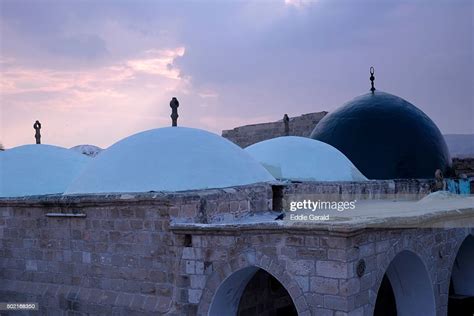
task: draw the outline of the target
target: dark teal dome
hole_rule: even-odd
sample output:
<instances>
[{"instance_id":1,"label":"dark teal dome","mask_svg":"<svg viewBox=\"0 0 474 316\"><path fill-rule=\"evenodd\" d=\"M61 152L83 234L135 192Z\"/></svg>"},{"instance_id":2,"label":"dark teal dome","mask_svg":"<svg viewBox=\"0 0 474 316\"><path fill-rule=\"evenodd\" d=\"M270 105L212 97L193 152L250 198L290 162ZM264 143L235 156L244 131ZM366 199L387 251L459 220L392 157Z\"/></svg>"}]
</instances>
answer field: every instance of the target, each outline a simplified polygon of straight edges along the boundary
<instances>
[{"instance_id":1,"label":"dark teal dome","mask_svg":"<svg viewBox=\"0 0 474 316\"><path fill-rule=\"evenodd\" d=\"M448 149L443 136L435 124L426 114L409 102L399 97L379 91L375 91L355 98L333 112L327 115L317 124L310 137L334 146L348 157L360 171L370 179L423 178L433 178L436 168L446 172L450 169L451 163Z\"/></svg>"}]
</instances>

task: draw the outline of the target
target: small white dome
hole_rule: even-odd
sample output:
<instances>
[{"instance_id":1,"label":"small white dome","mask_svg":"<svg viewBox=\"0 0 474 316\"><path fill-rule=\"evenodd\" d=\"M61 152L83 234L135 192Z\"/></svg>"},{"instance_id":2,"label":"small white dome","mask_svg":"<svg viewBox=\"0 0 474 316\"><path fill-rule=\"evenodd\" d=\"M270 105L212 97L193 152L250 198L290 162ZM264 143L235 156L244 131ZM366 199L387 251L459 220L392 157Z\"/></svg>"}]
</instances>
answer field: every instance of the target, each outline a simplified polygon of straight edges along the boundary
<instances>
[{"instance_id":1,"label":"small white dome","mask_svg":"<svg viewBox=\"0 0 474 316\"><path fill-rule=\"evenodd\" d=\"M67 149L55 146L34 144L35 145L26 145L13 148L0 153L0 197L12 197L36 195L63 193L71 182L83 169L90 160L90 158Z\"/></svg>"},{"instance_id":2,"label":"small white dome","mask_svg":"<svg viewBox=\"0 0 474 316\"><path fill-rule=\"evenodd\" d=\"M86 144L82 144L84 145L78 145L70 148L70 150L72 150L90 157L96 157L103 149L97 146Z\"/></svg>"},{"instance_id":3,"label":"small white dome","mask_svg":"<svg viewBox=\"0 0 474 316\"><path fill-rule=\"evenodd\" d=\"M285 137L280 137L264 141L251 145L245 149L248 153L258 161L277 179L284 179L304 181L366 181L367 179L352 163L347 157L335 148L325 143L308 138L302 137L289 136Z\"/></svg>"},{"instance_id":4,"label":"small white dome","mask_svg":"<svg viewBox=\"0 0 474 316\"><path fill-rule=\"evenodd\" d=\"M167 127L142 132L123 139L102 152L93 160L79 177L70 186L64 194L124 192L177 191L212 188L218 188L262 182L276 180L263 167L241 148L224 138L212 133L198 129L179 127Z\"/></svg>"}]
</instances>

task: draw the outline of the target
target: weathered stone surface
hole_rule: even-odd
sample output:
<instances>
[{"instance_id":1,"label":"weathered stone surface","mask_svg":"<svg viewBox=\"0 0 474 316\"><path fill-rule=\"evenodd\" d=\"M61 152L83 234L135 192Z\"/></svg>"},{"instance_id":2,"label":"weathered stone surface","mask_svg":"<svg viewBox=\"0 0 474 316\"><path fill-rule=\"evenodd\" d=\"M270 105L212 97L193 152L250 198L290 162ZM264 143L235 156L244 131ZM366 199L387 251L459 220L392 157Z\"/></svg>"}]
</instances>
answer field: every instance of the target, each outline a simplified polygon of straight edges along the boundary
<instances>
[{"instance_id":1,"label":"weathered stone surface","mask_svg":"<svg viewBox=\"0 0 474 316\"><path fill-rule=\"evenodd\" d=\"M339 290L339 284L337 279L335 279L324 277L311 277L311 288L310 286L311 291L315 293L326 294L338 294Z\"/></svg>"},{"instance_id":2,"label":"weathered stone surface","mask_svg":"<svg viewBox=\"0 0 474 316\"><path fill-rule=\"evenodd\" d=\"M268 211L254 206L268 204L272 197L271 185L257 185L248 187L170 194L144 194L130 195L125 201L118 196L38 197L0 200L0 230L3 236L0 240L0 298L22 301L29 298L39 302L42 314L79 314L102 315L112 312L118 315L150 314L189 315L206 314L211 305L214 295L224 280L237 271L250 266L260 267L275 277L289 293L300 314L335 315L371 315L382 277L391 261L401 251L408 250L418 255L423 262L431 279L438 314L444 315L448 301L450 273L457 250L467 235L474 233L472 227L399 229L395 228L344 230L321 225L294 227L271 223L256 227L237 224L218 228L202 224L186 229L178 229L169 222L175 221L183 205L199 205L201 199L208 199L207 221L220 220L219 204L238 218L250 212ZM316 183L289 184L285 192L295 194L344 192L355 196L367 189L347 184L326 184L323 189ZM380 192L413 192L424 195L424 181L377 182ZM53 210L67 213L77 209L86 214L86 218L49 218L44 215ZM360 278L356 274L357 262L362 259L366 262L366 270ZM259 294L249 291L251 297Z\"/></svg>"},{"instance_id":3,"label":"weathered stone surface","mask_svg":"<svg viewBox=\"0 0 474 316\"><path fill-rule=\"evenodd\" d=\"M316 274L324 277L340 279L347 278L349 269L348 264L343 262L335 261L317 261L316 264Z\"/></svg>"},{"instance_id":4,"label":"weathered stone surface","mask_svg":"<svg viewBox=\"0 0 474 316\"><path fill-rule=\"evenodd\" d=\"M474 160L473 156L468 158L453 158L453 169L455 170L456 176L460 176L460 175L464 174L469 177L473 177L474 175ZM471 186L471 188L471 194L473 191ZM473 184L471 181L471 185Z\"/></svg>"},{"instance_id":5,"label":"weathered stone surface","mask_svg":"<svg viewBox=\"0 0 474 316\"><path fill-rule=\"evenodd\" d=\"M283 120L280 120L276 122L256 124L237 127L231 130L224 130L221 135L242 147L246 147L252 144L269 139L282 136L298 136L309 137L316 124L328 113L324 111L322 112L310 113L295 117L288 118L288 130L285 130L285 124Z\"/></svg>"}]
</instances>

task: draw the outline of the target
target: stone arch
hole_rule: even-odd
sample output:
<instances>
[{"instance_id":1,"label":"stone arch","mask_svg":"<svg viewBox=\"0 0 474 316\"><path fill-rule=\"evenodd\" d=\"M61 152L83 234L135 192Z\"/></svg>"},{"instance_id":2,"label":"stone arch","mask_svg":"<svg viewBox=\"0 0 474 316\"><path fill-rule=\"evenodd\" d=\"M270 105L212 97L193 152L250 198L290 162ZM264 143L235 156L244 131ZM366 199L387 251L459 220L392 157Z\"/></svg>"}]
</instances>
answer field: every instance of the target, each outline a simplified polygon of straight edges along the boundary
<instances>
[{"instance_id":1,"label":"stone arch","mask_svg":"<svg viewBox=\"0 0 474 316\"><path fill-rule=\"evenodd\" d=\"M257 271L261 269L273 276L286 290L291 298L296 309L299 315L309 311L309 309L302 291L300 287L297 283L285 270L281 264L265 255L253 252L247 252L241 254L229 261L220 265L215 266L214 271L209 277L206 283L206 288L204 292L200 303L198 307L198 315L213 315L211 311L220 311L220 303L214 300L219 299L223 299L229 293L227 303L239 299L249 281ZM232 292L228 292L230 287L237 288ZM221 303L225 303L225 298ZM232 315L227 312L226 315Z\"/></svg>"},{"instance_id":2,"label":"stone arch","mask_svg":"<svg viewBox=\"0 0 474 316\"><path fill-rule=\"evenodd\" d=\"M374 309L374 316L376 312L380 312L380 300L381 285L388 280L393 292L394 302L396 309L396 315L402 316L407 315L436 315L436 306L435 292L429 271L421 258L413 251L404 249L396 253L385 267L382 274L379 278L377 292L375 296ZM391 312L383 309L382 314L388 315Z\"/></svg>"},{"instance_id":3,"label":"stone arch","mask_svg":"<svg viewBox=\"0 0 474 316\"><path fill-rule=\"evenodd\" d=\"M459 244L459 246L454 253L450 272L451 274L449 285L448 315L456 315L468 306L474 307L474 235L469 233Z\"/></svg>"},{"instance_id":4,"label":"stone arch","mask_svg":"<svg viewBox=\"0 0 474 316\"><path fill-rule=\"evenodd\" d=\"M423 242L422 235L429 236L429 234L419 234L415 231L408 233L403 233L396 237L396 239L392 239L392 246L386 251L382 257L377 259L376 277L375 282L370 294L370 302L372 306L374 305L376 296L386 271L391 263L398 254L404 251L408 251L418 256L423 263L428 274L431 280L437 280L438 271L434 261L430 264L426 264L433 258L431 247L427 247ZM433 288L436 303L438 303L438 287ZM428 244L431 243L428 239Z\"/></svg>"}]
</instances>

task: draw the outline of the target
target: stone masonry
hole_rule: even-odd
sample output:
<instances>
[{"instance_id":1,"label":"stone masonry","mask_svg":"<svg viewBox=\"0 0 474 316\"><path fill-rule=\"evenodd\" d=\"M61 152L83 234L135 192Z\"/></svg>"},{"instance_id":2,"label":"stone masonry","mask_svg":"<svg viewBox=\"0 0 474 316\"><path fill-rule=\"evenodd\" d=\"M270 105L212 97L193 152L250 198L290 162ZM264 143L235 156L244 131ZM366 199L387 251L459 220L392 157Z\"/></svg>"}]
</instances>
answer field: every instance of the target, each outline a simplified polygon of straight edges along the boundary
<instances>
[{"instance_id":1,"label":"stone masonry","mask_svg":"<svg viewBox=\"0 0 474 316\"><path fill-rule=\"evenodd\" d=\"M278 120L280 121L273 122L249 125L237 127L231 130L225 130L222 132L222 136L230 140L243 148L258 142L269 139L281 136L285 136L285 128L283 120ZM323 111L321 112L310 113L295 117L291 117L289 120L289 136L298 136L309 137L309 136L316 125L328 112Z\"/></svg>"},{"instance_id":2,"label":"stone masonry","mask_svg":"<svg viewBox=\"0 0 474 316\"><path fill-rule=\"evenodd\" d=\"M453 167L455 170L456 176L458 176L462 174L464 174L469 177L474 177L474 158L454 158L453 161Z\"/></svg>"},{"instance_id":3,"label":"stone masonry","mask_svg":"<svg viewBox=\"0 0 474 316\"><path fill-rule=\"evenodd\" d=\"M406 194L425 195L427 182L401 181L373 181L364 188L354 183L335 183L328 185L331 189L321 189L321 183L290 184L283 188L268 183L224 189L167 194L159 193L76 196L46 196L0 200L0 301L25 302L39 302L41 315L207 315L216 293L227 278L237 271L250 267L259 267L277 278L290 295L299 315L371 315L383 275L393 258L402 251L413 252L424 262L432 283L436 315L446 315L451 268L461 243L470 234L474 234L472 227L449 226L445 218L438 218L445 226L438 228L395 228L343 227L326 225L312 226L282 226L277 223L250 225L232 224L245 215L271 211L274 206L282 205L288 194L329 193L339 192L348 196L357 196L370 189L374 198L386 193L402 196ZM356 273L358 261L364 259L365 271L360 277ZM472 210L451 212L449 216L462 218Z\"/></svg>"},{"instance_id":4,"label":"stone masonry","mask_svg":"<svg viewBox=\"0 0 474 316\"><path fill-rule=\"evenodd\" d=\"M222 131L222 136L228 139L243 148L258 142L282 136L285 136L284 121L279 119L279 121L241 126L230 130L226 130ZM295 117L290 118L289 125L289 136L296 136L309 137L315 126L328 112L323 111L321 112L317 112L305 114ZM463 158L453 158L453 164L454 174L456 177L463 174L467 175L469 177L474 177L474 157L465 157Z\"/></svg>"}]
</instances>

